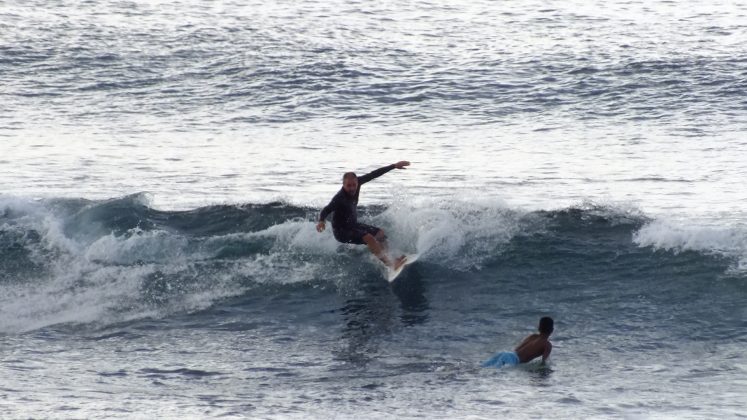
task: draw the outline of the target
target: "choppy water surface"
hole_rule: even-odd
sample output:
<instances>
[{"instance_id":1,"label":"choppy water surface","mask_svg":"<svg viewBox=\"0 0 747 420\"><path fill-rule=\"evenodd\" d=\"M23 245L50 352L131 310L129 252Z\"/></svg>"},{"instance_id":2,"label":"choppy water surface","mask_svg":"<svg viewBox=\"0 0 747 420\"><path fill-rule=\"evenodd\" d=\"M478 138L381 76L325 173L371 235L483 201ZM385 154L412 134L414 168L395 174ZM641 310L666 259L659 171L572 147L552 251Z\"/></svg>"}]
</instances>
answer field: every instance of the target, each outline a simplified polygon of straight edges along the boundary
<instances>
[{"instance_id":1,"label":"choppy water surface","mask_svg":"<svg viewBox=\"0 0 747 420\"><path fill-rule=\"evenodd\" d=\"M351 2L97 2L0 2L0 373L3 417L307 417L423 418L622 417L733 418L747 415L747 361L742 350L747 339L747 219L744 180L747 173L747 52L747 6L733 3L661 2ZM348 169L362 173L401 159L413 161L409 170L392 172L363 187L361 217L387 230L394 247L422 257L392 286L364 249L338 245L328 232L318 235L312 223ZM495 351L509 349L548 314L557 320L552 364L496 371L477 367Z\"/></svg>"}]
</instances>

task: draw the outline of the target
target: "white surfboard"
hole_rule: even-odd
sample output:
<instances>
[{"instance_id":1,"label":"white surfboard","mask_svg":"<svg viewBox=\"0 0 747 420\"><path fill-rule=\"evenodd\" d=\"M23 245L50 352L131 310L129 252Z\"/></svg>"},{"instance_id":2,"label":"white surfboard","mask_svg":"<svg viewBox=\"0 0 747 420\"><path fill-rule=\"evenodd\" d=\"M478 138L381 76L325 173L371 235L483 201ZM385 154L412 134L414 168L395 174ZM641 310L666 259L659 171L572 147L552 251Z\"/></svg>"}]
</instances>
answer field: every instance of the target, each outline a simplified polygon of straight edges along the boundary
<instances>
[{"instance_id":1,"label":"white surfboard","mask_svg":"<svg viewBox=\"0 0 747 420\"><path fill-rule=\"evenodd\" d=\"M407 266L411 264L417 260L419 256L418 254L406 254L405 257L405 263L401 265L398 269L395 270L387 267L387 278L390 283L394 281L402 272L405 268Z\"/></svg>"}]
</instances>

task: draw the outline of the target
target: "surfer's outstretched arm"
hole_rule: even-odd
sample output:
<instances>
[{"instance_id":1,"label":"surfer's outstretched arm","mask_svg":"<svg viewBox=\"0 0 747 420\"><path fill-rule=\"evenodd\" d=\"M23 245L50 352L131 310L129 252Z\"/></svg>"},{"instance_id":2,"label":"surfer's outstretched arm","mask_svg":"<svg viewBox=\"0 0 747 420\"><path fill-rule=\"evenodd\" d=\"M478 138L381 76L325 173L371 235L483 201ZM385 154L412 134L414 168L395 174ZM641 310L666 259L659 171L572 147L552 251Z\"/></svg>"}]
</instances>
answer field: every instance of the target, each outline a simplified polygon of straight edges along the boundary
<instances>
[{"instance_id":1,"label":"surfer's outstretched arm","mask_svg":"<svg viewBox=\"0 0 747 420\"><path fill-rule=\"evenodd\" d=\"M358 177L358 181L359 185L367 182L379 177L388 172L394 169L404 169L405 167L410 165L410 161L399 161L399 162L377 169L367 174Z\"/></svg>"},{"instance_id":2,"label":"surfer's outstretched arm","mask_svg":"<svg viewBox=\"0 0 747 420\"><path fill-rule=\"evenodd\" d=\"M405 169L404 167L411 165L409 161L400 161L394 164L394 165L396 169Z\"/></svg>"}]
</instances>

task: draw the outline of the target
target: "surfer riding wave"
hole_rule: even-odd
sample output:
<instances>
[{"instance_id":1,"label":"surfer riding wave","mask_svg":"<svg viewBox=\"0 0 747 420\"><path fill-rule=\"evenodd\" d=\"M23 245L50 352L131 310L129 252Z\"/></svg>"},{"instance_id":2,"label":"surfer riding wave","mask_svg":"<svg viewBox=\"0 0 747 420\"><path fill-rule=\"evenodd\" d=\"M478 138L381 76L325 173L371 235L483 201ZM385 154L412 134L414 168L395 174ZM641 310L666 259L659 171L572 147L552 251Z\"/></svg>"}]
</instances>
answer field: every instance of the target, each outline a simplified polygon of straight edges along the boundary
<instances>
[{"instance_id":1,"label":"surfer riding wave","mask_svg":"<svg viewBox=\"0 0 747 420\"><path fill-rule=\"evenodd\" d=\"M380 168L359 177L353 172L346 172L342 179L342 188L335 195L327 206L322 209L317 226L318 232L323 232L326 227L326 218L333 213L332 222L333 233L336 240L342 243L363 244L367 245L370 251L387 266L395 270L405 263L405 255L401 256L392 262L389 257L387 251L386 237L384 231L377 227L357 222L357 207L361 186L366 183L394 169L403 169L411 163L407 161L399 161L399 162Z\"/></svg>"}]
</instances>

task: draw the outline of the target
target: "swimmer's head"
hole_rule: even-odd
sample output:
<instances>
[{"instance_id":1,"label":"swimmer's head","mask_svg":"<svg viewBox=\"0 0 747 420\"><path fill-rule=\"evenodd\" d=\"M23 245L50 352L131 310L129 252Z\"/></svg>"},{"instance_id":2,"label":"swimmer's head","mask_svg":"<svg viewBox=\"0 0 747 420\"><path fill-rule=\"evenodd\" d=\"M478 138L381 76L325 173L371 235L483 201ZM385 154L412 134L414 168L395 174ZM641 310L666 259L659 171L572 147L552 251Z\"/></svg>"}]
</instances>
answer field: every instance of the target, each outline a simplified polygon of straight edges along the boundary
<instances>
[{"instance_id":1,"label":"swimmer's head","mask_svg":"<svg viewBox=\"0 0 747 420\"><path fill-rule=\"evenodd\" d=\"M542 317L539 322L539 326L538 328L539 332L543 334L550 335L554 330L554 320L550 317Z\"/></svg>"},{"instance_id":2,"label":"swimmer's head","mask_svg":"<svg viewBox=\"0 0 747 420\"><path fill-rule=\"evenodd\" d=\"M347 194L352 195L357 191L358 185L358 179L357 175L353 172L346 172L343 176L342 180L343 182L343 189Z\"/></svg>"}]
</instances>

